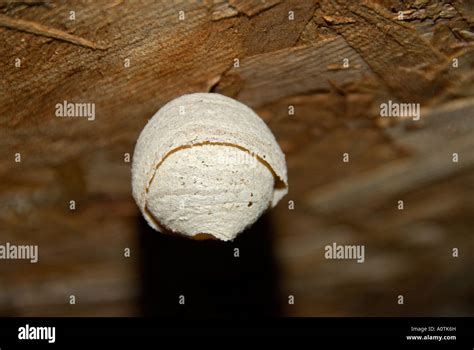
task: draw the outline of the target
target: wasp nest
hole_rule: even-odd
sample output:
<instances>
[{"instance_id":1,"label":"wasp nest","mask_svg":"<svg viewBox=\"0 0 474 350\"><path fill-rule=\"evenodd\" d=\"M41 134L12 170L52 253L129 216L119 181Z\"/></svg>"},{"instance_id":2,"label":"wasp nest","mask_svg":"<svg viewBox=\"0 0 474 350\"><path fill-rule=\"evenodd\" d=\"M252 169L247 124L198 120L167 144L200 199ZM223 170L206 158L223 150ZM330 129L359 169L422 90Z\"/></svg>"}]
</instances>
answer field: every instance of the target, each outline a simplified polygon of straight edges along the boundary
<instances>
[{"instance_id":1,"label":"wasp nest","mask_svg":"<svg viewBox=\"0 0 474 350\"><path fill-rule=\"evenodd\" d=\"M158 231L175 233L194 238L215 238L226 241L231 240L257 220L265 210L276 205L287 192L287 173L285 157L269 128L251 109L236 100L214 93L196 93L179 97L166 104L149 121L139 136L133 157L132 172L133 196L148 224Z\"/></svg>"}]
</instances>

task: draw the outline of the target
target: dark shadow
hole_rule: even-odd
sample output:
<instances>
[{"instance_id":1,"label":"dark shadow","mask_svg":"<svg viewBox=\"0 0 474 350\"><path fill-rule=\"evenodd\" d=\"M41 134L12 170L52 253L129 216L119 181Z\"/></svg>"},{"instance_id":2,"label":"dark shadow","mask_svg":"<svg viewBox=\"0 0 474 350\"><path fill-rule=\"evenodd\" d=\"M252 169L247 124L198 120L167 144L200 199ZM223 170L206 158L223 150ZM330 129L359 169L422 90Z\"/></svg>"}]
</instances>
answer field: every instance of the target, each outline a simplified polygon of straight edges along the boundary
<instances>
[{"instance_id":1,"label":"dark shadow","mask_svg":"<svg viewBox=\"0 0 474 350\"><path fill-rule=\"evenodd\" d=\"M273 317L281 315L277 298L278 292L277 273L272 254L272 227L268 216L264 215L258 222L231 242L209 241L197 241L161 234L150 228L143 218L139 219L138 225L141 249L142 292L142 311L145 316L173 318L234 318ZM184 296L185 304L180 306L179 299L180 295ZM239 257L234 257L234 248L239 248Z\"/></svg>"}]
</instances>

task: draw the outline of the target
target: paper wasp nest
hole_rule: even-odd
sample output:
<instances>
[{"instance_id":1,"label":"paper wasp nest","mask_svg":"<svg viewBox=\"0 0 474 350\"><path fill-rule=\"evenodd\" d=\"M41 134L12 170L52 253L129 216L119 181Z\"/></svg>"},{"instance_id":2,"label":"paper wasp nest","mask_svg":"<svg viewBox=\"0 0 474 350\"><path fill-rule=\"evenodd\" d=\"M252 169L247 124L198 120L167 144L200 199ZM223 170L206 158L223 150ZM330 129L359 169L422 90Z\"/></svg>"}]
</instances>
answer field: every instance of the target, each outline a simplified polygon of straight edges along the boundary
<instances>
[{"instance_id":1,"label":"paper wasp nest","mask_svg":"<svg viewBox=\"0 0 474 350\"><path fill-rule=\"evenodd\" d=\"M171 232L194 238L217 238L225 241L232 240L247 227L253 224L265 210L276 205L288 190L285 157L269 128L251 109L236 100L214 93L196 93L179 97L166 104L149 121L139 136L133 156L132 173L133 196L148 224L159 232Z\"/></svg>"}]
</instances>

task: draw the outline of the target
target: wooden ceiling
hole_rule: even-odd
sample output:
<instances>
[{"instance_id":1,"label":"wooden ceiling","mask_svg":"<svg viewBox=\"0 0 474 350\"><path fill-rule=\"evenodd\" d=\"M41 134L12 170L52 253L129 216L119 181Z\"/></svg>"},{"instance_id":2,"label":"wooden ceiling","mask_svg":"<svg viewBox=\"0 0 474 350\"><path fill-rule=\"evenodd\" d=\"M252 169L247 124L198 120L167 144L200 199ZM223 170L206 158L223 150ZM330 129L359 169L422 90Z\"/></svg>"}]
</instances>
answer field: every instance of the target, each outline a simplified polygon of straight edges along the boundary
<instances>
[{"instance_id":1,"label":"wooden ceiling","mask_svg":"<svg viewBox=\"0 0 474 350\"><path fill-rule=\"evenodd\" d=\"M271 228L271 258L277 269L276 301L281 315L304 316L422 315L471 315L474 311L473 256L474 178L474 12L472 2L419 0L346 2L337 0L279 1L236 0L224 1L114 1L10 1L0 3L0 220L1 242L39 245L40 262L0 261L0 315L141 315L143 253L143 233L142 220L130 193L130 163L125 161L146 121L167 101L189 92L214 92L232 96L253 108L270 126L287 157L290 193L263 221ZM351 261L331 261L324 258L324 246L334 243L366 245L366 260L362 265ZM96 120L56 118L55 105L64 101L96 103ZM380 104L389 101L421 104L421 119L380 117ZM215 248L230 252L240 244L239 238L229 246ZM250 283L242 276L233 280L238 284ZM69 303L70 294L78 297L76 306ZM296 297L294 306L287 303L288 294ZM68 210L71 199L77 203L77 210ZM124 248L131 248L131 258L124 258ZM397 296L404 295L405 305L398 305ZM404 210L398 210L398 200L404 201ZM459 257L453 257L453 248L459 248ZM17 153L21 153L21 162L14 161ZM458 162L453 162L453 152L458 154ZM251 263L260 263L255 254ZM350 162L342 162L346 152Z\"/></svg>"}]
</instances>

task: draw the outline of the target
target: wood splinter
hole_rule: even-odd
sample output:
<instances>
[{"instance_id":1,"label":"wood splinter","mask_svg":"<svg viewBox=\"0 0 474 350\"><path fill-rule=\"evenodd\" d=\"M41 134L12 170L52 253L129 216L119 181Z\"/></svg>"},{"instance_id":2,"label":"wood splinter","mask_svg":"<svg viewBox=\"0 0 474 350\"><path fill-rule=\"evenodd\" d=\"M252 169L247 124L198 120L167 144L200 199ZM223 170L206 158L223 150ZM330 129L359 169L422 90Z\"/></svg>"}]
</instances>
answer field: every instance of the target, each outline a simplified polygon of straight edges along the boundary
<instances>
[{"instance_id":1,"label":"wood splinter","mask_svg":"<svg viewBox=\"0 0 474 350\"><path fill-rule=\"evenodd\" d=\"M0 14L0 26L12 29L23 31L34 34L56 39L60 40L77 45L94 49L105 50L106 47L83 38L57 29L52 28L33 22L20 19L15 19L2 14Z\"/></svg>"}]
</instances>

